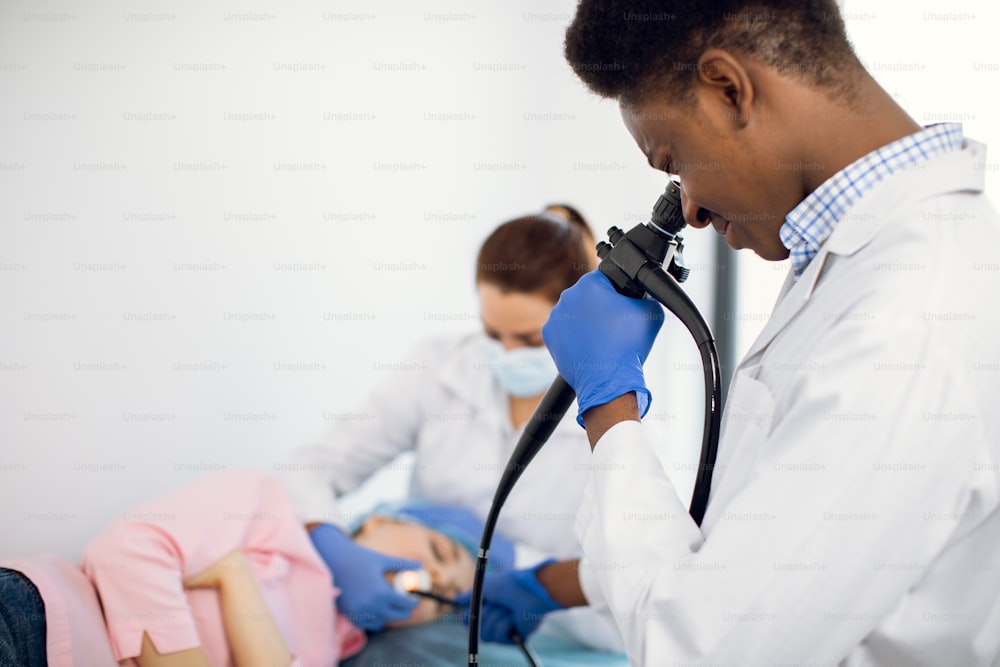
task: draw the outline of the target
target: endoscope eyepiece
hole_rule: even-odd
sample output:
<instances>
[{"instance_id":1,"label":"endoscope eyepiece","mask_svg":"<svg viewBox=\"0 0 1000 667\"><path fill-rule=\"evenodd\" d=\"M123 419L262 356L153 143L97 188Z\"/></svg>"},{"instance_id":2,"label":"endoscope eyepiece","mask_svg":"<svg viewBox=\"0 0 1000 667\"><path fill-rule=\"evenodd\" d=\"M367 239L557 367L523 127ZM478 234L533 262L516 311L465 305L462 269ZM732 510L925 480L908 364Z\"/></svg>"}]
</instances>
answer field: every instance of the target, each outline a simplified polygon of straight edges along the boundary
<instances>
[{"instance_id":1,"label":"endoscope eyepiece","mask_svg":"<svg viewBox=\"0 0 1000 667\"><path fill-rule=\"evenodd\" d=\"M676 236L686 224L683 214L680 193L680 183L671 180L654 205L649 224L653 226L656 230L671 237Z\"/></svg>"}]
</instances>

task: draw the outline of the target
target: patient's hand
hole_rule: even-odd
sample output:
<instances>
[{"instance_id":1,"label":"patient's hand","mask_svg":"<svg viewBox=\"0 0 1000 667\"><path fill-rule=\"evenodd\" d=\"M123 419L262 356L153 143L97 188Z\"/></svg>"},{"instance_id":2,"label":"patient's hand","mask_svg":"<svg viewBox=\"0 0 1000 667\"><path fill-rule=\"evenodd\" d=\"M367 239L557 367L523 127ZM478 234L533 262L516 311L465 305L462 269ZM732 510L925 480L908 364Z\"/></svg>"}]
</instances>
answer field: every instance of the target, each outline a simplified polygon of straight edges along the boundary
<instances>
[{"instance_id":1,"label":"patient's hand","mask_svg":"<svg viewBox=\"0 0 1000 667\"><path fill-rule=\"evenodd\" d=\"M218 588L227 581L231 581L234 577L244 579L248 576L253 580L253 573L249 562L243 552L237 549L231 552L198 574L184 580L183 585L187 588Z\"/></svg>"},{"instance_id":2,"label":"patient's hand","mask_svg":"<svg viewBox=\"0 0 1000 667\"><path fill-rule=\"evenodd\" d=\"M184 586L188 588L218 588L223 622L229 646L233 654L235 663L241 667L273 667L277 665L289 665L294 660L263 597L250 562L241 550L234 550L197 575L184 580Z\"/></svg>"}]
</instances>

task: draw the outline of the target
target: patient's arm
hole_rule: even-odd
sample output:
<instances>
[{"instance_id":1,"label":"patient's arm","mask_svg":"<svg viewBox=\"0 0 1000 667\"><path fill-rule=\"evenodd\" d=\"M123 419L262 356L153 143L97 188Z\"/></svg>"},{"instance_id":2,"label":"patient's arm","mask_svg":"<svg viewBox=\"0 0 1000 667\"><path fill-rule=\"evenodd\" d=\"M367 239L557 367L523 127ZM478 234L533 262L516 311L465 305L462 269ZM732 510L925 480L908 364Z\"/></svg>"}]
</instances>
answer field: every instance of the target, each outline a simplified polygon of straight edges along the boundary
<instances>
[{"instance_id":1,"label":"patient's arm","mask_svg":"<svg viewBox=\"0 0 1000 667\"><path fill-rule=\"evenodd\" d=\"M241 551L235 550L201 573L184 581L186 587L211 587L219 589L220 603L227 640L237 667L272 667L292 664L293 658L264 600L249 562ZM203 664L194 662L166 665L162 667L194 667Z\"/></svg>"},{"instance_id":2,"label":"patient's arm","mask_svg":"<svg viewBox=\"0 0 1000 667\"><path fill-rule=\"evenodd\" d=\"M208 660L201 647L165 654L158 653L152 643L147 633L143 633L141 653L135 658L140 667L210 667Z\"/></svg>"}]
</instances>

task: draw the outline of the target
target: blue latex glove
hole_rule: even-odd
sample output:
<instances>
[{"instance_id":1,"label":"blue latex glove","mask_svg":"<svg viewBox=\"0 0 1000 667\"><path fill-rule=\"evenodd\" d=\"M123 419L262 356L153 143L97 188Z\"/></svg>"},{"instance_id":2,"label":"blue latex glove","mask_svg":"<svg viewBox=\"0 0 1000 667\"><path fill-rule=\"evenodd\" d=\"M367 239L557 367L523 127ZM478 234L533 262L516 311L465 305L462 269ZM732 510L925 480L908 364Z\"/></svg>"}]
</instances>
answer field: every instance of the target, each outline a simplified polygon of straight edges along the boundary
<instances>
[{"instance_id":1,"label":"blue latex glove","mask_svg":"<svg viewBox=\"0 0 1000 667\"><path fill-rule=\"evenodd\" d=\"M336 526L329 524L320 524L309 533L312 543L332 573L335 585L340 591L336 603L339 610L357 627L370 631L381 630L387 623L408 619L420 601L415 597L398 593L385 578L385 572L422 569L424 565L419 561L392 557L360 546Z\"/></svg>"},{"instance_id":2,"label":"blue latex glove","mask_svg":"<svg viewBox=\"0 0 1000 667\"><path fill-rule=\"evenodd\" d=\"M537 580L537 570L555 561L551 559L530 568L487 575L484 583L480 630L480 638L485 641L513 644L512 635L515 631L525 640L536 630L547 613L563 608L548 593ZM471 592L456 596L456 606L465 607L463 622L468 624Z\"/></svg>"},{"instance_id":3,"label":"blue latex glove","mask_svg":"<svg viewBox=\"0 0 1000 667\"><path fill-rule=\"evenodd\" d=\"M648 299L639 300L623 296L614 289L607 277L597 270L585 275L573 286L563 292L542 330L543 338L560 374L576 392L579 410L577 422L583 425L582 415L590 408L605 404L630 392L635 392L641 417L648 411L651 395L645 384L642 366L664 321L663 309L659 303Z\"/></svg>"}]
</instances>

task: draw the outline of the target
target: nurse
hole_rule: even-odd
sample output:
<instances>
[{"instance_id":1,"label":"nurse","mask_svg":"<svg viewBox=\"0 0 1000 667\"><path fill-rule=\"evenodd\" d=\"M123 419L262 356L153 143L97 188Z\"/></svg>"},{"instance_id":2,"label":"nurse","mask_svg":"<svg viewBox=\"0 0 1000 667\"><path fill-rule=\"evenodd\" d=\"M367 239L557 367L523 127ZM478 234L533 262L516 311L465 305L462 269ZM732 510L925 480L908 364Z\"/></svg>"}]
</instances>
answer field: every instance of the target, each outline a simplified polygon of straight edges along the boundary
<instances>
[{"instance_id":1,"label":"nurse","mask_svg":"<svg viewBox=\"0 0 1000 667\"><path fill-rule=\"evenodd\" d=\"M523 427L557 373L540 332L561 292L597 265L593 236L580 214L568 205L553 205L538 214L515 219L498 226L483 243L476 260L475 285L479 300L481 330L465 335L437 338L420 342L396 374L383 382L355 412L365 418L338 425L321 441L298 449L282 467L282 477L301 519L309 526L314 544L332 571L341 591L337 606L360 627L373 631L408 615L413 598L401 596L385 583L384 573L393 567L392 561L352 543L343 529L350 520L338 511L338 497L350 492L405 451L416 453L408 495L436 503L467 508L484 519L499 479ZM548 558L571 558L581 552L571 524L580 503L590 456L585 433L568 421L557 428L551 440L510 497L498 526L498 534L514 544L517 567L534 566ZM619 648L619 634L603 619L584 629L579 611L562 620L577 627L587 643Z\"/></svg>"},{"instance_id":2,"label":"nurse","mask_svg":"<svg viewBox=\"0 0 1000 667\"><path fill-rule=\"evenodd\" d=\"M534 578L559 604L606 601L619 626L634 665L953 665L995 667L1000 664L1000 378L997 249L1000 245L1000 216L983 192L986 150L954 122L921 127L873 78L854 54L835 0L664 1L659 3L582 0L566 37L566 58L591 90L617 101L626 127L651 166L680 178L685 220L695 228L713 227L734 248L748 248L766 260L790 259L790 271L770 319L736 370L724 412L717 464L704 522L694 523L651 447L642 418L648 395L641 365L663 322L658 304L621 297L600 273L589 274L563 294L543 332L561 374L572 387L594 452L591 475L576 525L586 558L539 568ZM523 637L545 608L511 586L525 578L518 572L487 575L484 627L499 641L515 626Z\"/></svg>"}]
</instances>

